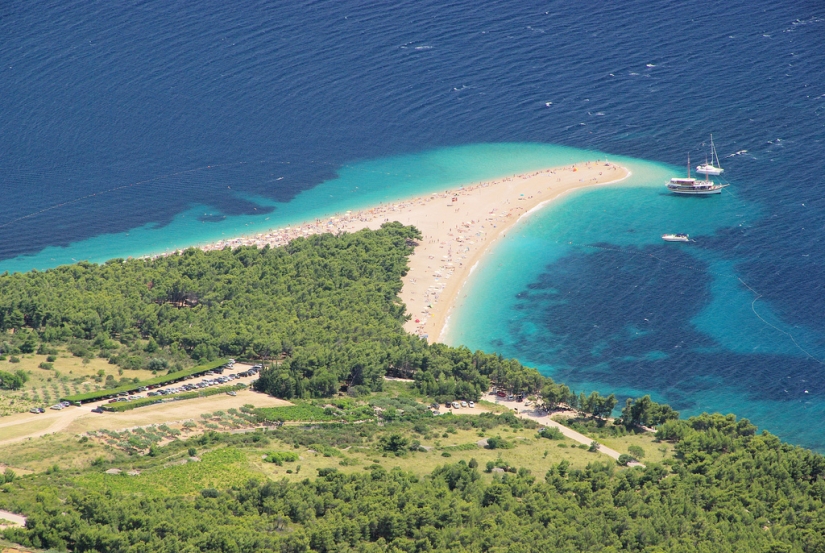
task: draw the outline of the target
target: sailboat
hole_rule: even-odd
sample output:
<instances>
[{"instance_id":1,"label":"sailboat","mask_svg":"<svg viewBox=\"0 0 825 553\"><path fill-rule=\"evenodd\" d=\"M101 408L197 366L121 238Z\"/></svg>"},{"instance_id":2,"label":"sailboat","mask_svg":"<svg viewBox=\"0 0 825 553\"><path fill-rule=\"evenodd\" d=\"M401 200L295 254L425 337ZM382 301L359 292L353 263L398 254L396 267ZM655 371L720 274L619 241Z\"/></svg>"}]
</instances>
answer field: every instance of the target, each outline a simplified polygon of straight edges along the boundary
<instances>
[{"instance_id":1,"label":"sailboat","mask_svg":"<svg viewBox=\"0 0 825 553\"><path fill-rule=\"evenodd\" d=\"M708 175L719 175L725 170L719 166L721 165L713 142L712 133L711 136L711 155L710 162L706 161L704 164L697 166L696 171L698 173Z\"/></svg>"},{"instance_id":2,"label":"sailboat","mask_svg":"<svg viewBox=\"0 0 825 553\"><path fill-rule=\"evenodd\" d=\"M690 158L688 154L687 172L688 174L687 178L679 177L674 177L665 185L672 193L682 195L703 195L720 194L722 189L729 185L725 184L717 184L709 180L707 174L704 181L690 177Z\"/></svg>"}]
</instances>

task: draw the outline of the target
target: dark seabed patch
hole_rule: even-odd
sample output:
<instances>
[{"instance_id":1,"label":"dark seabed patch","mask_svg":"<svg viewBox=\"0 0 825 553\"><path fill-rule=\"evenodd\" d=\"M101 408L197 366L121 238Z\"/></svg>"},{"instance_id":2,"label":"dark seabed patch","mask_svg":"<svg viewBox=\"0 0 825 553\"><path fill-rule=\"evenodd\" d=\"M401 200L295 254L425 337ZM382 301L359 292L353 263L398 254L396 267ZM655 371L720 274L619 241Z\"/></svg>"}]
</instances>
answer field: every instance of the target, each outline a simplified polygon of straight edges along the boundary
<instances>
[{"instance_id":1,"label":"dark seabed patch","mask_svg":"<svg viewBox=\"0 0 825 553\"><path fill-rule=\"evenodd\" d=\"M752 401L794 401L825 397L825 387L815 385L822 377L823 367L817 360L805 357L762 353L741 353L728 351L711 336L697 330L691 321L711 299L711 280L701 273L708 268L687 253L666 247L652 246L644 248L610 248L593 253L575 252L548 266L538 279L517 295L513 308L521 314L510 322L508 339L532 362L553 367L553 376L564 382L599 382L608 388L626 387L655 392L681 409L696 410L702 393L722 387L734 389Z\"/></svg>"}]
</instances>

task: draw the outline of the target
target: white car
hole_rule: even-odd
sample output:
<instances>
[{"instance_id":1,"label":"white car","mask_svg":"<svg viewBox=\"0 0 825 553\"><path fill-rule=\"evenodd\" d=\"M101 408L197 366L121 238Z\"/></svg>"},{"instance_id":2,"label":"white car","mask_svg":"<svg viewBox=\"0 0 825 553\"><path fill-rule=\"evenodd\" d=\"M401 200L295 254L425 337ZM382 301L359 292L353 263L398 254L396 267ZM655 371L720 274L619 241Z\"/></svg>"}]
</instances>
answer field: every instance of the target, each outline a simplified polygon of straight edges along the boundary
<instances>
[{"instance_id":1,"label":"white car","mask_svg":"<svg viewBox=\"0 0 825 553\"><path fill-rule=\"evenodd\" d=\"M461 407L462 407L466 408L468 405L466 401L461 401L460 403Z\"/></svg>"},{"instance_id":2,"label":"white car","mask_svg":"<svg viewBox=\"0 0 825 553\"><path fill-rule=\"evenodd\" d=\"M456 409L460 408L460 407L459 403L454 401L453 403L452 401L452 408Z\"/></svg>"},{"instance_id":3,"label":"white car","mask_svg":"<svg viewBox=\"0 0 825 553\"><path fill-rule=\"evenodd\" d=\"M474 402L473 401L469 401L468 404L470 408L474 408L475 406Z\"/></svg>"}]
</instances>

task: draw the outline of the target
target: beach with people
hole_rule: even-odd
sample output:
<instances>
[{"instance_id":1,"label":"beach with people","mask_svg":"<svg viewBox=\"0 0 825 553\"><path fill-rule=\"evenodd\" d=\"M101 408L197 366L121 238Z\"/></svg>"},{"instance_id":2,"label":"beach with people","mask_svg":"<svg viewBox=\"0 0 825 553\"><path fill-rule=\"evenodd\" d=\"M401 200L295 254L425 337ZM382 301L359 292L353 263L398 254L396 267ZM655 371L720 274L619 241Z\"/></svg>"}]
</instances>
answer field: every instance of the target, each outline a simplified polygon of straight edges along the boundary
<instances>
[{"instance_id":1,"label":"beach with people","mask_svg":"<svg viewBox=\"0 0 825 553\"><path fill-rule=\"evenodd\" d=\"M619 183L631 175L627 168L604 160L590 160L564 166L543 169L455 187L440 192L384 203L364 209L348 211L290 226L237 237L199 246L206 251L244 246L265 247L280 247L297 238L326 233L355 232L365 228L376 229L386 222L397 221L405 225L414 225L423 235L409 261L410 269L405 277L400 295L411 318L405 325L406 330L434 342L441 338L466 279L492 245L506 237L507 230L535 210L573 190Z\"/></svg>"}]
</instances>

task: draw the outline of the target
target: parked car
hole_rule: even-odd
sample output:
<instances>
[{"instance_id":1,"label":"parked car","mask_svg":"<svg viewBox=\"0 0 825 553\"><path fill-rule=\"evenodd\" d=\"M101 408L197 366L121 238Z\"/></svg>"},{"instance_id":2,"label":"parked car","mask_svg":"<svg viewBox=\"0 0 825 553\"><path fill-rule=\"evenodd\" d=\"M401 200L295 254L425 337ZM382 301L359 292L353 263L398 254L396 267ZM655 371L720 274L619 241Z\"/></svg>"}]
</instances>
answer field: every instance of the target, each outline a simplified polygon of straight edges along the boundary
<instances>
[{"instance_id":1,"label":"parked car","mask_svg":"<svg viewBox=\"0 0 825 553\"><path fill-rule=\"evenodd\" d=\"M461 407L466 408L468 405L466 401L461 401L460 403Z\"/></svg>"},{"instance_id":2,"label":"parked car","mask_svg":"<svg viewBox=\"0 0 825 553\"><path fill-rule=\"evenodd\" d=\"M69 403L71 402L65 401L59 403L64 407L68 407L72 404Z\"/></svg>"},{"instance_id":3,"label":"parked car","mask_svg":"<svg viewBox=\"0 0 825 553\"><path fill-rule=\"evenodd\" d=\"M45 413L45 409L43 407L39 407L38 410L40 414Z\"/></svg>"},{"instance_id":4,"label":"parked car","mask_svg":"<svg viewBox=\"0 0 825 553\"><path fill-rule=\"evenodd\" d=\"M452 408L457 409L461 408L460 407L459 403L454 401L453 403L452 401Z\"/></svg>"},{"instance_id":5,"label":"parked car","mask_svg":"<svg viewBox=\"0 0 825 553\"><path fill-rule=\"evenodd\" d=\"M102 413L105 411L100 407L96 407L92 409L91 408L91 412L96 413Z\"/></svg>"},{"instance_id":6,"label":"parked car","mask_svg":"<svg viewBox=\"0 0 825 553\"><path fill-rule=\"evenodd\" d=\"M470 408L474 408L475 406L474 402L473 401L469 401L468 404Z\"/></svg>"},{"instance_id":7,"label":"parked car","mask_svg":"<svg viewBox=\"0 0 825 553\"><path fill-rule=\"evenodd\" d=\"M39 408L35 407L34 407L30 409L30 413L37 414L41 413L40 412Z\"/></svg>"},{"instance_id":8,"label":"parked car","mask_svg":"<svg viewBox=\"0 0 825 553\"><path fill-rule=\"evenodd\" d=\"M119 400L116 398L112 399L111 398L108 402L109 404L114 403L115 403Z\"/></svg>"},{"instance_id":9,"label":"parked car","mask_svg":"<svg viewBox=\"0 0 825 553\"><path fill-rule=\"evenodd\" d=\"M507 393L505 391L501 390L500 390L496 392L496 395L503 398L507 397Z\"/></svg>"}]
</instances>

